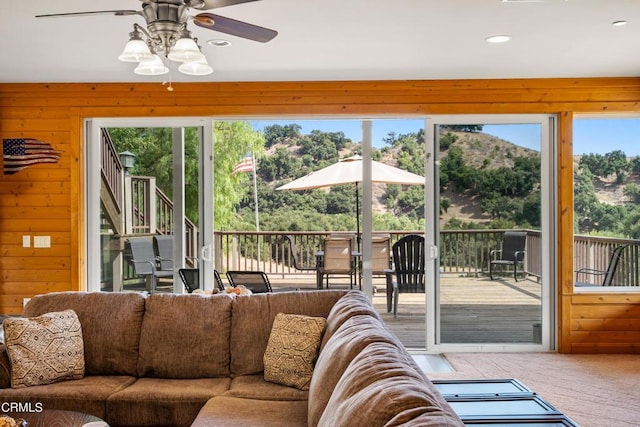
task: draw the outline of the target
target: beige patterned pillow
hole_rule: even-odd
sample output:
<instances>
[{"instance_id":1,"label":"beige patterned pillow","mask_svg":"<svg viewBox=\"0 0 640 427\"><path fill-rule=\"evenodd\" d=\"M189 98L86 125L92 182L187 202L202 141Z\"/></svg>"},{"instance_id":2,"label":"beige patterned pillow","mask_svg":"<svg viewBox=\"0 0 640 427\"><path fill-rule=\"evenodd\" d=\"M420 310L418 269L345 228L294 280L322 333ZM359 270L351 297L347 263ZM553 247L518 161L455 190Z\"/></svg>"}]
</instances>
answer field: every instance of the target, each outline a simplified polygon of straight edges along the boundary
<instances>
[{"instance_id":1,"label":"beige patterned pillow","mask_svg":"<svg viewBox=\"0 0 640 427\"><path fill-rule=\"evenodd\" d=\"M264 369L264 380L293 387L303 390L309 389L315 361L317 357L322 335L326 322L325 318L290 314L278 313L274 321L266 350L263 357Z\"/></svg>"},{"instance_id":2,"label":"beige patterned pillow","mask_svg":"<svg viewBox=\"0 0 640 427\"><path fill-rule=\"evenodd\" d=\"M62 380L79 379L84 376L84 346L81 326L76 313L72 310L48 313L35 318L8 318L3 321L5 336L5 343L11 366L11 387L16 388L48 384Z\"/></svg>"}]
</instances>

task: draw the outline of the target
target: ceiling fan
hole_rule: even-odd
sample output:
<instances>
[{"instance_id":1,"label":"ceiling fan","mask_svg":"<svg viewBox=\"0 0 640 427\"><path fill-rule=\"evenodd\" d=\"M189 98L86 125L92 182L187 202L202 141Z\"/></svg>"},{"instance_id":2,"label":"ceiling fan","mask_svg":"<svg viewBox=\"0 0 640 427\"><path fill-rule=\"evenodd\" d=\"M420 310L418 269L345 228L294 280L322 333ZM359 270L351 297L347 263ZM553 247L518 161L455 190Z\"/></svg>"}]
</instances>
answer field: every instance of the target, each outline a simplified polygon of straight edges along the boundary
<instances>
[{"instance_id":1,"label":"ceiling fan","mask_svg":"<svg viewBox=\"0 0 640 427\"><path fill-rule=\"evenodd\" d=\"M146 20L146 28L134 23L134 31L129 34L130 39L119 59L126 62L141 62L134 72L138 74L149 75L165 74L168 70L157 55L161 53L169 59L184 63L178 70L186 74L203 75L212 72L199 48L187 29L187 21L192 20L197 26L246 39L264 43L273 39L278 33L274 30L207 12L192 15L189 10L206 10L252 2L260 0L142 0L142 10L107 10L36 15L36 18L65 17L103 15L128 16L141 15ZM155 65L151 66L150 61L154 61Z\"/></svg>"}]
</instances>

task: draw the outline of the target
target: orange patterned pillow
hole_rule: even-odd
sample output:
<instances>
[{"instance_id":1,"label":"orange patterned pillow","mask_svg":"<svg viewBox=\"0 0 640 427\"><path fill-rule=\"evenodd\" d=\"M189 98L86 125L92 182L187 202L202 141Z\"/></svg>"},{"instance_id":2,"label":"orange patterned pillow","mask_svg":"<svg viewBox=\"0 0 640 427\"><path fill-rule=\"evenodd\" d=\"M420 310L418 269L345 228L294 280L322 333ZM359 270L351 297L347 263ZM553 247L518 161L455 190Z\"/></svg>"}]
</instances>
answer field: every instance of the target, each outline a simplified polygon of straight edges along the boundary
<instances>
[{"instance_id":1,"label":"orange patterned pillow","mask_svg":"<svg viewBox=\"0 0 640 427\"><path fill-rule=\"evenodd\" d=\"M263 357L264 369L264 380L293 387L303 390L308 390L310 385L312 375L326 321L324 318L290 314L278 313L274 321L266 350Z\"/></svg>"},{"instance_id":2,"label":"orange patterned pillow","mask_svg":"<svg viewBox=\"0 0 640 427\"><path fill-rule=\"evenodd\" d=\"M5 343L11 366L11 387L16 388L48 384L62 380L79 379L84 376L84 346L81 326L76 313L72 310L48 313L35 318L22 318L14 317L5 319L3 323L5 338Z\"/></svg>"}]
</instances>

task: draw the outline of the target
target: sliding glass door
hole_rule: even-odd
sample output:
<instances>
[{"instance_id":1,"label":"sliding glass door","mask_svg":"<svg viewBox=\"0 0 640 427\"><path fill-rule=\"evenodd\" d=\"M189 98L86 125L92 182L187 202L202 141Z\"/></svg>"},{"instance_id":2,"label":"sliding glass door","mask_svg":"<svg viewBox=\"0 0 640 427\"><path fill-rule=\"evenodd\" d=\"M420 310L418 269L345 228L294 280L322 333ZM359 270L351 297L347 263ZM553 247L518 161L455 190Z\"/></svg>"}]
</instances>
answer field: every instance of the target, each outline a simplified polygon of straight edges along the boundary
<instances>
[{"instance_id":1,"label":"sliding glass door","mask_svg":"<svg viewBox=\"0 0 640 427\"><path fill-rule=\"evenodd\" d=\"M428 150L425 161L427 210L425 230L427 245L437 249L438 256L427 261L427 302L426 306L427 346L429 350L450 351L547 350L552 344L553 306L551 290L553 263L553 178L554 174L552 149L553 121L549 116L528 116L469 116L435 117L427 119L426 129Z\"/></svg>"},{"instance_id":2,"label":"sliding glass door","mask_svg":"<svg viewBox=\"0 0 640 427\"><path fill-rule=\"evenodd\" d=\"M159 287L171 292L183 292L184 288L178 274L178 268L199 267L202 283L209 288L213 282L213 234L212 121L208 119L123 119L87 121L87 181L86 197L87 205L87 288L91 291L154 290ZM149 274L148 251L166 260L155 268L163 271L157 275ZM140 242L141 254L135 255L133 242Z\"/></svg>"}]
</instances>

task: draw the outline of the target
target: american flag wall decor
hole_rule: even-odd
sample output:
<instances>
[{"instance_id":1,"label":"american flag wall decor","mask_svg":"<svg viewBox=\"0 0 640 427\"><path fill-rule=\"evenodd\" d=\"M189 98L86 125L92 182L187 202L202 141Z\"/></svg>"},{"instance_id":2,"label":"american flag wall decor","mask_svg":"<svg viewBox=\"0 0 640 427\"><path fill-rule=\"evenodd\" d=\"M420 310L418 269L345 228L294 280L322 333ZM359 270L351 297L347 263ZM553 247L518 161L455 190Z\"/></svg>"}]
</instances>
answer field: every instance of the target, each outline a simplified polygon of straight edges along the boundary
<instances>
[{"instance_id":1,"label":"american flag wall decor","mask_svg":"<svg viewBox=\"0 0 640 427\"><path fill-rule=\"evenodd\" d=\"M35 164L46 163L57 163L62 152L52 148L49 143L33 139L16 138L10 139L3 139L3 171L5 175L11 175L25 168Z\"/></svg>"}]
</instances>

